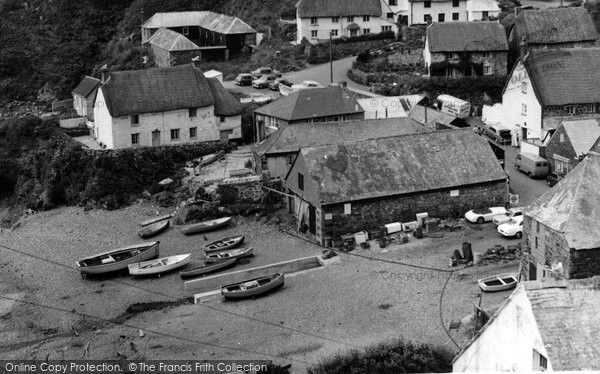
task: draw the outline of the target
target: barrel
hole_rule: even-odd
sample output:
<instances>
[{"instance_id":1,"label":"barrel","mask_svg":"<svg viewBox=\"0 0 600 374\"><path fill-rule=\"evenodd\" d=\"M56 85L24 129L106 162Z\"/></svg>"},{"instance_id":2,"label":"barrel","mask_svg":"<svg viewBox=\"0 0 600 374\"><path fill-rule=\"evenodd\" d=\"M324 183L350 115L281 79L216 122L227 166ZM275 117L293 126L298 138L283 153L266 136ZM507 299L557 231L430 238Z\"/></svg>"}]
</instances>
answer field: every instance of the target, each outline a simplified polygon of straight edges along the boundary
<instances>
[{"instance_id":1,"label":"barrel","mask_svg":"<svg viewBox=\"0 0 600 374\"><path fill-rule=\"evenodd\" d=\"M479 252L474 252L474 259L473 263L476 265L480 263L481 261L481 253Z\"/></svg>"},{"instance_id":2,"label":"barrel","mask_svg":"<svg viewBox=\"0 0 600 374\"><path fill-rule=\"evenodd\" d=\"M471 243L469 242L463 242L462 246L463 258L465 261L469 262L473 261L473 256Z\"/></svg>"}]
</instances>

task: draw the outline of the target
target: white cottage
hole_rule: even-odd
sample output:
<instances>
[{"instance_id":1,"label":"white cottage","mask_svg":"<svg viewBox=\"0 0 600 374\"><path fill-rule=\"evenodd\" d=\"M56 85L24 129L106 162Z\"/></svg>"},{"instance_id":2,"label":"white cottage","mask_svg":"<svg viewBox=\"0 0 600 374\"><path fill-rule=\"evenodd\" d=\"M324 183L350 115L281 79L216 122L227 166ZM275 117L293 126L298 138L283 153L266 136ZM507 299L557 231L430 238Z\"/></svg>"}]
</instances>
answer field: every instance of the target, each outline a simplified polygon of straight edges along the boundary
<instances>
[{"instance_id":1,"label":"white cottage","mask_svg":"<svg viewBox=\"0 0 600 374\"><path fill-rule=\"evenodd\" d=\"M134 71L104 72L94 105L95 131L96 140L105 148L112 149L136 146L154 146L179 144L183 143L241 138L241 106L220 84L216 79L206 79L201 70L192 64L173 67L156 68Z\"/></svg>"},{"instance_id":2,"label":"white cottage","mask_svg":"<svg viewBox=\"0 0 600 374\"><path fill-rule=\"evenodd\" d=\"M96 78L88 76L85 76L72 92L74 109L78 115L85 118L87 126L93 126L94 117L93 116L93 108L98 88L100 84L100 80Z\"/></svg>"},{"instance_id":3,"label":"white cottage","mask_svg":"<svg viewBox=\"0 0 600 374\"><path fill-rule=\"evenodd\" d=\"M500 8L495 0L409 0L408 20L410 25L423 24L427 24L429 19L432 22L474 21L485 20L496 17L500 14Z\"/></svg>"}]
</instances>

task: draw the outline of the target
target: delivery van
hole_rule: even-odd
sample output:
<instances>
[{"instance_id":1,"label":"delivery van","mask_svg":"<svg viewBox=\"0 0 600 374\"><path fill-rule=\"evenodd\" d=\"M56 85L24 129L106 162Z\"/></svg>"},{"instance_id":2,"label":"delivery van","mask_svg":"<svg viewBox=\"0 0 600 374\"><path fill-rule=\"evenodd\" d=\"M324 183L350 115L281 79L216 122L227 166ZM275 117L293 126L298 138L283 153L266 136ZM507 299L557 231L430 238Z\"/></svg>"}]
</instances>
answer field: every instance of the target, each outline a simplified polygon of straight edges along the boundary
<instances>
[{"instance_id":1,"label":"delivery van","mask_svg":"<svg viewBox=\"0 0 600 374\"><path fill-rule=\"evenodd\" d=\"M446 94L442 94L437 97L436 100L438 108L442 113L453 115L459 118L467 118L470 114L471 106L469 102Z\"/></svg>"},{"instance_id":2,"label":"delivery van","mask_svg":"<svg viewBox=\"0 0 600 374\"><path fill-rule=\"evenodd\" d=\"M532 178L543 178L547 176L549 172L548 164L547 160L537 155L529 153L521 152L516 156L514 163L514 167L518 170L526 174Z\"/></svg>"}]
</instances>

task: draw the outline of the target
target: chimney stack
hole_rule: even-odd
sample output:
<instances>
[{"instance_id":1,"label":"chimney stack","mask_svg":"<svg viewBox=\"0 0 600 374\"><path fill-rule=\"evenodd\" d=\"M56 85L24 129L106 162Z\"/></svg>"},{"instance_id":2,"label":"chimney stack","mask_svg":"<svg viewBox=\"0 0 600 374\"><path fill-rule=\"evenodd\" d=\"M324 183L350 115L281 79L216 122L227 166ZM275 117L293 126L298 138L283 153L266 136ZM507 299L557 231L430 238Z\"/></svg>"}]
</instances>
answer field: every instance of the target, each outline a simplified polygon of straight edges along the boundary
<instances>
[{"instance_id":1,"label":"chimney stack","mask_svg":"<svg viewBox=\"0 0 600 374\"><path fill-rule=\"evenodd\" d=\"M145 14L143 6L142 5L140 12L140 26L142 26L144 24L145 20Z\"/></svg>"},{"instance_id":2,"label":"chimney stack","mask_svg":"<svg viewBox=\"0 0 600 374\"><path fill-rule=\"evenodd\" d=\"M527 36L523 35L519 44L519 49L521 61L524 62L526 59L529 53L527 43L526 37Z\"/></svg>"},{"instance_id":3,"label":"chimney stack","mask_svg":"<svg viewBox=\"0 0 600 374\"><path fill-rule=\"evenodd\" d=\"M105 84L108 80L109 78L108 74L109 70L107 65L105 64L100 68L101 76L101 84Z\"/></svg>"}]
</instances>

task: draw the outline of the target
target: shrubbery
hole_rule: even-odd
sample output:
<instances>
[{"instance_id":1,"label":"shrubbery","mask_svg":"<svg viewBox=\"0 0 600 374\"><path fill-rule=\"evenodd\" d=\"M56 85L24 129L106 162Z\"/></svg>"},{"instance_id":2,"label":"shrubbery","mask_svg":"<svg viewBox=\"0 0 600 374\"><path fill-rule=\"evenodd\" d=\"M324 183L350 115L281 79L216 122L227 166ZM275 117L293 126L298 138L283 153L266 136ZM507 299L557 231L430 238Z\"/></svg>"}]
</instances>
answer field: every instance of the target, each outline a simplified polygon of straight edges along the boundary
<instances>
[{"instance_id":1,"label":"shrubbery","mask_svg":"<svg viewBox=\"0 0 600 374\"><path fill-rule=\"evenodd\" d=\"M378 34L368 34L355 37L333 39L332 56L334 60L355 55L363 51L374 48L379 48L395 40L394 32L383 32ZM307 41L303 40L304 48L310 48L310 52L308 55L307 62L313 64L324 63L329 61L329 53L330 47L328 42L312 45L308 45Z\"/></svg>"}]
</instances>

